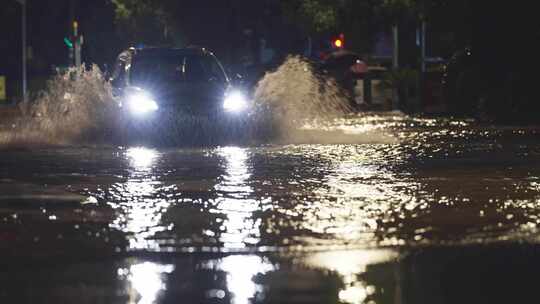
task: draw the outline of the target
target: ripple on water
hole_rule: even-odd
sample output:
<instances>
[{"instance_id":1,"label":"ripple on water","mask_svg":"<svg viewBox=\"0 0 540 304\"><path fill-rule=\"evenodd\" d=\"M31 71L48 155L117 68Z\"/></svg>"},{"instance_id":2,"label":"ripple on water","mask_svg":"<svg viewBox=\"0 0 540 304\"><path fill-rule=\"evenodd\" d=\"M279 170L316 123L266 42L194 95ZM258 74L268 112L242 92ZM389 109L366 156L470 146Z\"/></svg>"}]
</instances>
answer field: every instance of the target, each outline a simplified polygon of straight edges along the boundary
<instances>
[{"instance_id":1,"label":"ripple on water","mask_svg":"<svg viewBox=\"0 0 540 304\"><path fill-rule=\"evenodd\" d=\"M99 205L113 208L115 216L108 224L110 230L121 232L127 240L127 250L237 252L298 251L389 246L419 246L445 244L483 243L523 239L536 242L538 215L540 161L534 129L517 130L476 125L472 122L440 119L423 120L398 114L364 114L325 122L324 129L358 130L356 137L379 133L395 139L391 142L359 139L356 143L338 144L278 144L253 147L224 147L200 149L159 149L139 148L101 150L85 149L30 151L7 154L1 161L2 179L17 179L26 175L23 171L19 176L11 160L26 159L34 172L33 179L52 184L70 184L69 190L97 198ZM74 167L89 173L84 175L72 175ZM62 223L61 214L47 214L56 216L55 223Z\"/></svg>"}]
</instances>

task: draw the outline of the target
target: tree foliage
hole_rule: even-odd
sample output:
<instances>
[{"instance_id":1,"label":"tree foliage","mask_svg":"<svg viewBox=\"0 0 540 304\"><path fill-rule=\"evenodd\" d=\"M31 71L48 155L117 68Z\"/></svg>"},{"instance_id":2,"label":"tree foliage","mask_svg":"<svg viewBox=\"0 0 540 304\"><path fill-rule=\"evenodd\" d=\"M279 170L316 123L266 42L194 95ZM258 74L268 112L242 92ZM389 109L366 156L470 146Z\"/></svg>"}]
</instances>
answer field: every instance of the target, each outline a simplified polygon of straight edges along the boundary
<instances>
[{"instance_id":1,"label":"tree foliage","mask_svg":"<svg viewBox=\"0 0 540 304\"><path fill-rule=\"evenodd\" d=\"M440 0L281 0L282 5L290 17L302 23L308 29L315 32L320 32L334 29L340 26L341 20L349 18L353 16L357 18L379 18L383 17L387 23L392 23L404 16L414 15L424 17L429 14L430 7L443 3L448 1Z\"/></svg>"},{"instance_id":2,"label":"tree foliage","mask_svg":"<svg viewBox=\"0 0 540 304\"><path fill-rule=\"evenodd\" d=\"M129 43L142 43L157 44L164 43L168 37L168 21L172 16L167 15L167 1L143 0L111 0L115 7L115 17L118 29L121 35ZM155 34L160 32L160 36Z\"/></svg>"},{"instance_id":3,"label":"tree foliage","mask_svg":"<svg viewBox=\"0 0 540 304\"><path fill-rule=\"evenodd\" d=\"M328 34L343 33L349 38L347 42L348 47L361 52L368 51L373 44L377 33L389 31L392 25L397 24L414 27L421 20L428 20L432 41L440 40L441 46L434 42L433 48L442 49L454 49L458 47L456 41L462 44L469 39L470 34L469 25L466 20L470 10L469 0L281 0L282 7L289 20L312 34Z\"/></svg>"},{"instance_id":4,"label":"tree foliage","mask_svg":"<svg viewBox=\"0 0 540 304\"><path fill-rule=\"evenodd\" d=\"M330 0L283 0L282 5L286 14L290 20L296 21L306 31L314 33L335 29L338 23L339 7L336 1Z\"/></svg>"}]
</instances>

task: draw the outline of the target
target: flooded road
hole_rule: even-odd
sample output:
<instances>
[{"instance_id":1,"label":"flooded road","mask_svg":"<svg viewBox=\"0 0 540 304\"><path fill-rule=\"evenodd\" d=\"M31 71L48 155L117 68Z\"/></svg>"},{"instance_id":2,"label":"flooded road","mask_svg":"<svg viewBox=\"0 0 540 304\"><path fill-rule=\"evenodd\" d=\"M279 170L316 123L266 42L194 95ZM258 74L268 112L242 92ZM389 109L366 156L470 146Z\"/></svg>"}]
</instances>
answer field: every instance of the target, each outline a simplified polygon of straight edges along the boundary
<instances>
[{"instance_id":1,"label":"flooded road","mask_svg":"<svg viewBox=\"0 0 540 304\"><path fill-rule=\"evenodd\" d=\"M69 147L42 149L0 149L0 303L174 303L281 303L508 303L529 300L537 295L530 279L540 267L538 226L540 222L540 128L495 127L464 120L411 118L397 113L355 115L302 129L283 141L257 145L196 148L108 147Z\"/></svg>"}]
</instances>

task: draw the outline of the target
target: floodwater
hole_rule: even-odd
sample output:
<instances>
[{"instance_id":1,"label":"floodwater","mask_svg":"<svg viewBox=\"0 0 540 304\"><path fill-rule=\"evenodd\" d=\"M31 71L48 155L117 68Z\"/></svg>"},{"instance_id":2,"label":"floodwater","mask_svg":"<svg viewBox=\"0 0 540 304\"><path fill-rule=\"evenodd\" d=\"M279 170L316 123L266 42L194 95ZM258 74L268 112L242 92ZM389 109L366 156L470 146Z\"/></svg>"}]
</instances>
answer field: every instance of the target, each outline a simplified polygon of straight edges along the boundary
<instances>
[{"instance_id":1,"label":"floodwater","mask_svg":"<svg viewBox=\"0 0 540 304\"><path fill-rule=\"evenodd\" d=\"M305 127L283 141L255 145L194 148L171 148L96 146L66 146L59 148L6 148L0 151L0 303L412 303L537 303L536 279L540 265L540 144L538 127L496 127L465 120L412 118L398 113L359 114Z\"/></svg>"}]
</instances>

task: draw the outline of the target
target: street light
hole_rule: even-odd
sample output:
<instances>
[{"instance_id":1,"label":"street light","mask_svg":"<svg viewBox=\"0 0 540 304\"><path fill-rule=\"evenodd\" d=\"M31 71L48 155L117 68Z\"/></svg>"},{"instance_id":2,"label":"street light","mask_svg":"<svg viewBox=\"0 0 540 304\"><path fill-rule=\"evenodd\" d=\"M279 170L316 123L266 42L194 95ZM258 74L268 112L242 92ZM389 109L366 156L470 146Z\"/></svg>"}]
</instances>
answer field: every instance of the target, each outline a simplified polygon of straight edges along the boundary
<instances>
[{"instance_id":1,"label":"street light","mask_svg":"<svg viewBox=\"0 0 540 304\"><path fill-rule=\"evenodd\" d=\"M22 5L22 21L21 19L22 24L22 97L24 102L28 101L27 100L27 66L26 68L27 62L27 56L26 51L27 53L26 40L27 40L26 35L26 0L15 0Z\"/></svg>"}]
</instances>

